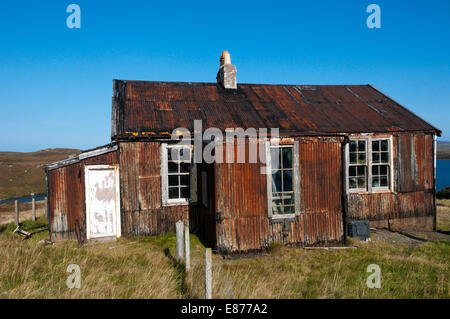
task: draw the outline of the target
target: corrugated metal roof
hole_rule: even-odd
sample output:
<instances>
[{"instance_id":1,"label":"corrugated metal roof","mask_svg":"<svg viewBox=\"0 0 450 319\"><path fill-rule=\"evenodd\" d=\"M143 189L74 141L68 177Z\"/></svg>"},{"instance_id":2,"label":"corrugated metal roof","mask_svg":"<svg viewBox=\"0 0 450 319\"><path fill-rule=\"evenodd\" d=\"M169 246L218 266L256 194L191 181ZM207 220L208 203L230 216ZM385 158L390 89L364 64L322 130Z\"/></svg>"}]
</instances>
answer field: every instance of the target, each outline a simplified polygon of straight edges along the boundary
<instances>
[{"instance_id":1,"label":"corrugated metal roof","mask_svg":"<svg viewBox=\"0 0 450 319\"><path fill-rule=\"evenodd\" d=\"M132 137L152 137L169 136L173 129L183 127L193 131L194 120L203 120L203 129L214 127L224 130L228 128L279 128L280 132L288 135L307 134L313 135L366 132L425 131L435 132L440 135L440 131L404 107L370 85L278 85L256 84L239 84L237 90L227 90L215 83L165 82L129 81L114 80L112 131L112 138Z\"/></svg>"}]
</instances>

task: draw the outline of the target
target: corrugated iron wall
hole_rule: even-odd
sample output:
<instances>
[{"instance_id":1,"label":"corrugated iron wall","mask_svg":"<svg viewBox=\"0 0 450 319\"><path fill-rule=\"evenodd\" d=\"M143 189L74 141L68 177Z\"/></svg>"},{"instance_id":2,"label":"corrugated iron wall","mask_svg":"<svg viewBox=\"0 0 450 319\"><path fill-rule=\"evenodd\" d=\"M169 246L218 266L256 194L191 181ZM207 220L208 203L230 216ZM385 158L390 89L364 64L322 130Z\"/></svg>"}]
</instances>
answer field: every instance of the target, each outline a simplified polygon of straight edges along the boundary
<instances>
[{"instance_id":1,"label":"corrugated iron wall","mask_svg":"<svg viewBox=\"0 0 450 319\"><path fill-rule=\"evenodd\" d=\"M258 250L268 246L272 243L277 242L291 244L316 245L343 241L342 188L342 156L341 148L342 138L312 138L296 138L299 143L299 162L301 213L297 218L288 221L288 231L283 231L283 223L273 221L268 217L267 188L266 174L260 174L260 169L266 165L259 163L238 163L230 164L224 163L215 165L215 188L217 224L217 249L227 252ZM248 155L248 143L245 148Z\"/></svg>"},{"instance_id":2,"label":"corrugated iron wall","mask_svg":"<svg viewBox=\"0 0 450 319\"><path fill-rule=\"evenodd\" d=\"M434 184L433 135L420 133L401 133L393 135L394 193L362 194L349 194L348 199L348 209L347 216L350 218L371 220L373 225L399 230L434 230Z\"/></svg>"},{"instance_id":3,"label":"corrugated iron wall","mask_svg":"<svg viewBox=\"0 0 450 319\"><path fill-rule=\"evenodd\" d=\"M189 215L194 213L194 207L190 206L162 206L161 182L160 169L161 165L160 146L160 142L123 142L119 143L120 159L121 201L122 205L122 234L125 236L133 236L152 235L175 231L175 223L179 220L189 222Z\"/></svg>"},{"instance_id":4,"label":"corrugated iron wall","mask_svg":"<svg viewBox=\"0 0 450 319\"><path fill-rule=\"evenodd\" d=\"M85 199L84 165L118 164L118 152L116 151L83 160L77 163L48 171L48 190L50 235L52 240L71 239L76 239L76 225L78 224L82 238L86 239Z\"/></svg>"}]
</instances>

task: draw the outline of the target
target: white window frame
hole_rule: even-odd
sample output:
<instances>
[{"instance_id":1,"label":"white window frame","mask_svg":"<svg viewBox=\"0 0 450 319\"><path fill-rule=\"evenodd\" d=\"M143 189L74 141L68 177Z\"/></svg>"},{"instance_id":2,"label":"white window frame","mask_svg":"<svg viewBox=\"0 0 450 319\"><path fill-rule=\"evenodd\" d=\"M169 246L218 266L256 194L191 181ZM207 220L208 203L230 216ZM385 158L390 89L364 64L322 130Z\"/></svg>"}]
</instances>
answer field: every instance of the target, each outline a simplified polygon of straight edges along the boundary
<instances>
[{"instance_id":1,"label":"white window frame","mask_svg":"<svg viewBox=\"0 0 450 319\"><path fill-rule=\"evenodd\" d=\"M162 206L181 206L185 205L194 204L197 202L197 182L196 165L193 159L193 145L185 145L162 143L161 145L161 186L162 202ZM186 148L190 147L191 151L191 159L190 182L190 198L173 199L169 199L168 172L168 149L172 148L174 147Z\"/></svg>"},{"instance_id":2,"label":"white window frame","mask_svg":"<svg viewBox=\"0 0 450 319\"><path fill-rule=\"evenodd\" d=\"M376 137L362 135L360 136L350 136L350 140L356 141L361 140L366 140L366 168L367 172L366 176L367 180L366 184L366 188L362 189L349 189L349 176L350 158L349 143L346 144L345 149L345 182L347 194L356 193L373 193L394 192L394 176L393 153L393 140L392 135L386 136L374 136ZM373 163L372 158L372 142L381 140L388 140L388 148L389 158L387 163L389 171L389 186L379 187L372 187L372 165L383 165L383 163Z\"/></svg>"},{"instance_id":3,"label":"white window frame","mask_svg":"<svg viewBox=\"0 0 450 319\"><path fill-rule=\"evenodd\" d=\"M348 147L346 150L347 154L346 155L348 160L346 162L346 177L347 189L351 192L357 193L360 192L366 192L369 188L369 169L370 169L368 153L369 155L369 146L370 142L368 138L362 137L358 137L360 138L351 138L352 141L365 141L366 145L365 151L366 153L366 161L364 165L360 164L350 164L350 152L349 147L350 143L348 143ZM350 189L349 186L349 170L350 166L365 166L366 168L366 188L356 188Z\"/></svg>"},{"instance_id":4,"label":"white window frame","mask_svg":"<svg viewBox=\"0 0 450 319\"><path fill-rule=\"evenodd\" d=\"M275 220L290 219L294 218L300 214L300 184L299 161L299 141L294 141L293 143L285 144L279 144L279 141L266 141L265 145L266 161L266 170L267 192L267 196L268 214L269 218ZM270 149L276 147L292 147L293 151L293 180L294 202L294 206L295 214L273 214L272 209L272 184L271 161L271 156Z\"/></svg>"}]
</instances>

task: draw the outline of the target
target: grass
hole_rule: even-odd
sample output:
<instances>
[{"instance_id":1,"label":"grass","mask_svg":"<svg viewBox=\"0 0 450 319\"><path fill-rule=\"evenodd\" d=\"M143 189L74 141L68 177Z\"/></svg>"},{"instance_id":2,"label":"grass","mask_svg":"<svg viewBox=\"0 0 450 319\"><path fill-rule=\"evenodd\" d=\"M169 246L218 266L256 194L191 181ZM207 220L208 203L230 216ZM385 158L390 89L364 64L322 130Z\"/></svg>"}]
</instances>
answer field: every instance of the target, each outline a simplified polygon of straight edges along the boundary
<instances>
[{"instance_id":1,"label":"grass","mask_svg":"<svg viewBox=\"0 0 450 319\"><path fill-rule=\"evenodd\" d=\"M414 247L397 245L375 240L367 243L352 240L360 249L322 250L307 250L300 248L288 248L282 245L273 245L269 252L253 258L223 259L217 255L213 255L213 298L450 298L450 242L428 242ZM138 238L120 239L115 242L87 245L79 249L74 241L59 242L45 247L40 241L48 236L47 232L40 233L23 242L20 236L12 233L14 224L0 225L0 298L203 298L204 247L195 235L191 235L191 258L192 269L186 276L183 265L175 261L175 237L173 233L163 235ZM68 289L65 281L69 275L66 271L69 264L78 264L81 270L81 289ZM370 263L381 266L381 289L369 289L365 283L370 274L365 271ZM35 222L27 221L22 224L25 228L47 223L44 217Z\"/></svg>"},{"instance_id":2,"label":"grass","mask_svg":"<svg viewBox=\"0 0 450 319\"><path fill-rule=\"evenodd\" d=\"M437 200L437 228L439 231L446 232L450 232L450 199L440 199L442 200Z\"/></svg>"},{"instance_id":3,"label":"grass","mask_svg":"<svg viewBox=\"0 0 450 319\"><path fill-rule=\"evenodd\" d=\"M29 153L11 152L0 152L0 199L30 195L30 193L46 193L44 173L44 165L50 163L65 159L72 155L80 153L80 150L74 149L57 148L53 149L47 149Z\"/></svg>"}]
</instances>

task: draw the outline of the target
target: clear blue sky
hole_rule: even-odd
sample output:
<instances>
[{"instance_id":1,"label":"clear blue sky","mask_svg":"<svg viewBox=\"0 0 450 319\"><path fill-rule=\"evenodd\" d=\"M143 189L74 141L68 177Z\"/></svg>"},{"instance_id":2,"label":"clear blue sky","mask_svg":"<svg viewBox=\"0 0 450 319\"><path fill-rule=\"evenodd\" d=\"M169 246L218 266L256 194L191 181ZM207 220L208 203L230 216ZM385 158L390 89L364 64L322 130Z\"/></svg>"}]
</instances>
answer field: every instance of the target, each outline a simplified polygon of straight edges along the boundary
<instances>
[{"instance_id":1,"label":"clear blue sky","mask_svg":"<svg viewBox=\"0 0 450 319\"><path fill-rule=\"evenodd\" d=\"M31 151L51 147L72 147L86 149L110 142L110 126L112 79L214 82L220 53L228 49L238 70L238 82L249 83L330 84L372 84L443 131L442 140L450 140L450 1L361 1L211 1L141 1L60 0L56 1L1 1L0 18L0 150ZM66 6L76 2L81 8L81 29L69 29L66 25ZM381 29L368 29L366 8L371 2L381 6Z\"/></svg>"}]
</instances>

